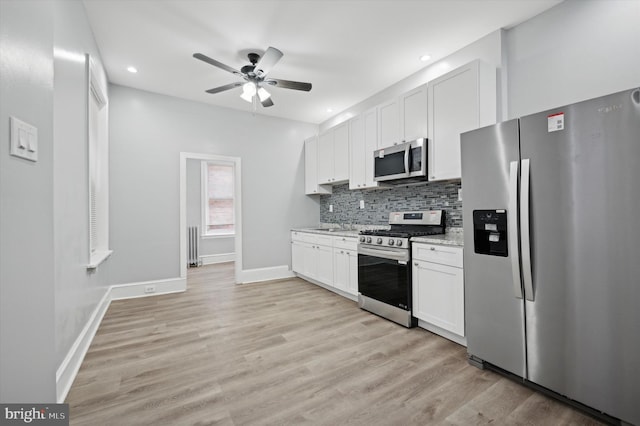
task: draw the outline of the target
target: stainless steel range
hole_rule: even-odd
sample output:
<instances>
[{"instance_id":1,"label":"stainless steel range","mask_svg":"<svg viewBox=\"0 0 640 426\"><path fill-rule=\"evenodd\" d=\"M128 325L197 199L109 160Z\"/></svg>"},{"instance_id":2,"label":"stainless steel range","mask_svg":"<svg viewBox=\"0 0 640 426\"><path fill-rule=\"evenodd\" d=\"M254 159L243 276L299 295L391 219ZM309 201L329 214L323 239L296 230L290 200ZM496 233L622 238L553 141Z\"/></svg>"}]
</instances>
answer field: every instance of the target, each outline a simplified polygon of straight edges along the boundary
<instances>
[{"instance_id":1,"label":"stainless steel range","mask_svg":"<svg viewBox=\"0 0 640 426\"><path fill-rule=\"evenodd\" d=\"M358 246L358 303L361 308L407 327L413 327L418 323L412 314L411 244L409 240L413 237L438 234L443 234L445 230L445 212L441 210L397 212L390 213L389 218L390 229L361 231Z\"/></svg>"}]
</instances>

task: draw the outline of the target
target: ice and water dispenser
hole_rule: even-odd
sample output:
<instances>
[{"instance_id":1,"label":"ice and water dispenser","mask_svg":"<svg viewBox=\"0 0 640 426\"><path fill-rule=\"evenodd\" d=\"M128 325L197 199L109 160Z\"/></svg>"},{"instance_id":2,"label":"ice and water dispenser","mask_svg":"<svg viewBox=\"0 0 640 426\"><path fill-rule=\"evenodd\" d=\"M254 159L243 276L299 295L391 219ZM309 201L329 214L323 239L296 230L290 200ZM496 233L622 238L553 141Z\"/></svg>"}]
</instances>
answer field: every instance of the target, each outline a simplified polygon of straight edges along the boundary
<instances>
[{"instance_id":1,"label":"ice and water dispenser","mask_svg":"<svg viewBox=\"0 0 640 426\"><path fill-rule=\"evenodd\" d=\"M474 249L475 253L496 256L508 257L507 240L507 214L506 210L473 210L473 216L474 238Z\"/></svg>"}]
</instances>

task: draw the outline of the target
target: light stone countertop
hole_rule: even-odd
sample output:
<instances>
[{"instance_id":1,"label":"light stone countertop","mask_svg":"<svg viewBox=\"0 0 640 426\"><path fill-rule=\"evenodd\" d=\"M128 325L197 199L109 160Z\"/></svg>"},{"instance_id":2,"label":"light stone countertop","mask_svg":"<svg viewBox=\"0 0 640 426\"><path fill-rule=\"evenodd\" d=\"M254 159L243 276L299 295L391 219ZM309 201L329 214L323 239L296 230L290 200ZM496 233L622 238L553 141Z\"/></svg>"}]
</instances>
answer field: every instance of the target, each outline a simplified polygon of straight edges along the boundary
<instances>
[{"instance_id":1,"label":"light stone countertop","mask_svg":"<svg viewBox=\"0 0 640 426\"><path fill-rule=\"evenodd\" d=\"M293 228L292 231L299 232L328 235L332 236L353 237L357 237L359 233L359 230L348 230L337 228Z\"/></svg>"},{"instance_id":2,"label":"light stone countertop","mask_svg":"<svg viewBox=\"0 0 640 426\"><path fill-rule=\"evenodd\" d=\"M450 228L442 235L437 235L421 237L415 237L411 239L411 242L457 246L463 247L463 235L462 228ZM292 231L327 235L349 237L357 237L360 231L359 229L346 229L327 227L320 227L316 228L293 228ZM378 226L379 229L382 226Z\"/></svg>"},{"instance_id":3,"label":"light stone countertop","mask_svg":"<svg viewBox=\"0 0 640 426\"><path fill-rule=\"evenodd\" d=\"M438 244L443 245L458 246L463 247L464 241L463 235L462 228L450 228L442 235L438 235L419 237L415 237L411 239L411 242L420 243Z\"/></svg>"}]
</instances>

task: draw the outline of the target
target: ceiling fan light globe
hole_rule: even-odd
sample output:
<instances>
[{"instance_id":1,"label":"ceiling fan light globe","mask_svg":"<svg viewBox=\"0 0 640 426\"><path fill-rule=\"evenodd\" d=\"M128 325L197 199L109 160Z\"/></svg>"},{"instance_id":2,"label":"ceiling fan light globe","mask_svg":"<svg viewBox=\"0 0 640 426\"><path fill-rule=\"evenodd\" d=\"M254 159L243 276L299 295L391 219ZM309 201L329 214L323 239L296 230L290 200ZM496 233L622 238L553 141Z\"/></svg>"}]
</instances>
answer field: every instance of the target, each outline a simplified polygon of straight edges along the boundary
<instances>
[{"instance_id":1,"label":"ceiling fan light globe","mask_svg":"<svg viewBox=\"0 0 640 426\"><path fill-rule=\"evenodd\" d=\"M264 102L265 100L270 98L270 93L264 89L265 88L260 87L257 92L258 95L261 102Z\"/></svg>"},{"instance_id":2,"label":"ceiling fan light globe","mask_svg":"<svg viewBox=\"0 0 640 426\"><path fill-rule=\"evenodd\" d=\"M247 102L251 103L253 99L253 95L248 93L247 91L243 91L243 92L240 96L241 98Z\"/></svg>"},{"instance_id":3,"label":"ceiling fan light globe","mask_svg":"<svg viewBox=\"0 0 640 426\"><path fill-rule=\"evenodd\" d=\"M254 83L252 82L248 82L243 85L243 94L246 94L251 97L256 94L256 87Z\"/></svg>"}]
</instances>

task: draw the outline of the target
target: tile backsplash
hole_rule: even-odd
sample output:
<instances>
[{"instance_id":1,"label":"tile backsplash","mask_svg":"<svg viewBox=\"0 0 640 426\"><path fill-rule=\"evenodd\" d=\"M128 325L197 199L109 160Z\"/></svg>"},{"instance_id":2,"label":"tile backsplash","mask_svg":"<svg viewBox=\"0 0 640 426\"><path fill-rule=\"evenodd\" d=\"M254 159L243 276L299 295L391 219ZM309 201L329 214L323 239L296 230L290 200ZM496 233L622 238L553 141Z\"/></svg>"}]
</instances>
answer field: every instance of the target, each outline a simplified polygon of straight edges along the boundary
<instances>
[{"instance_id":1,"label":"tile backsplash","mask_svg":"<svg viewBox=\"0 0 640 426\"><path fill-rule=\"evenodd\" d=\"M320 196L320 221L324 223L334 223L372 225L388 225L389 212L398 211L427 210L438 209L446 210L446 224L447 228L462 227L462 201L458 201L458 191L461 187L460 181L447 181L445 182L433 182L417 185L395 186L390 188L370 190L348 190L348 184L333 186L333 194ZM364 200L365 209L359 209L360 200ZM329 205L333 205L333 212L329 211Z\"/></svg>"}]
</instances>

